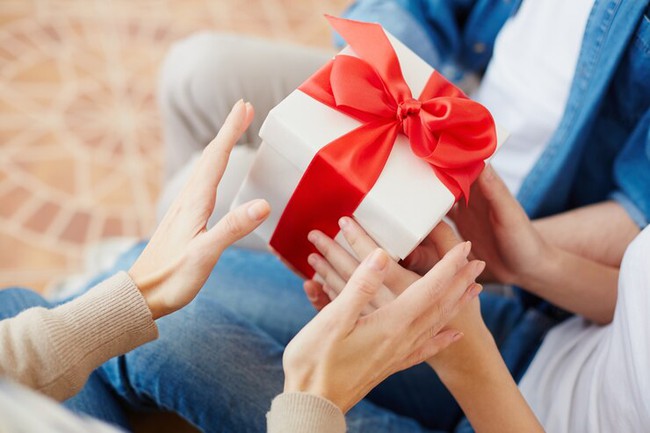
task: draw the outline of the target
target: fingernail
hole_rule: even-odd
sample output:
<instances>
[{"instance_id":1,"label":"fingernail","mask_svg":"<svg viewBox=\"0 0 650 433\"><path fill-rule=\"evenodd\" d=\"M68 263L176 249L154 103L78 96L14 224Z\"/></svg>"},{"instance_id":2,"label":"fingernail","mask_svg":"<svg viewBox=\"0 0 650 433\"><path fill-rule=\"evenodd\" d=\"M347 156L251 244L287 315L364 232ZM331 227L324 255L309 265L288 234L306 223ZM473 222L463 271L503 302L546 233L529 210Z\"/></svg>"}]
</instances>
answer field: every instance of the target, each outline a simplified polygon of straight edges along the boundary
<instances>
[{"instance_id":1,"label":"fingernail","mask_svg":"<svg viewBox=\"0 0 650 433\"><path fill-rule=\"evenodd\" d=\"M482 261L479 260L474 266L475 266L475 270L478 276L485 268L486 266L486 262Z\"/></svg>"},{"instance_id":2,"label":"fingernail","mask_svg":"<svg viewBox=\"0 0 650 433\"><path fill-rule=\"evenodd\" d=\"M452 342L455 342L461 339L464 335L462 332L457 332L452 338Z\"/></svg>"},{"instance_id":3,"label":"fingernail","mask_svg":"<svg viewBox=\"0 0 650 433\"><path fill-rule=\"evenodd\" d=\"M388 256L380 249L376 249L368 258L367 265L372 269L378 271L383 270L386 266L388 262Z\"/></svg>"},{"instance_id":4,"label":"fingernail","mask_svg":"<svg viewBox=\"0 0 650 433\"><path fill-rule=\"evenodd\" d=\"M315 253L313 253L309 255L307 259L308 262L312 267L315 266L318 261L319 258L318 257Z\"/></svg>"},{"instance_id":5,"label":"fingernail","mask_svg":"<svg viewBox=\"0 0 650 433\"><path fill-rule=\"evenodd\" d=\"M269 208L268 203L264 200L259 199L253 202L248 208L247 213L250 219L254 221L258 221L264 218L268 214Z\"/></svg>"},{"instance_id":6,"label":"fingernail","mask_svg":"<svg viewBox=\"0 0 650 433\"><path fill-rule=\"evenodd\" d=\"M466 257L469 253L471 249L471 241L466 241L463 248L463 252Z\"/></svg>"},{"instance_id":7,"label":"fingernail","mask_svg":"<svg viewBox=\"0 0 650 433\"><path fill-rule=\"evenodd\" d=\"M349 226L349 220L347 217L343 217L339 219L339 227L343 230L345 231Z\"/></svg>"},{"instance_id":8,"label":"fingernail","mask_svg":"<svg viewBox=\"0 0 650 433\"><path fill-rule=\"evenodd\" d=\"M317 300L317 296L315 294L312 286L308 284L305 284L308 282L306 281L304 285L303 283L303 287L307 297L310 301L314 301Z\"/></svg>"},{"instance_id":9,"label":"fingernail","mask_svg":"<svg viewBox=\"0 0 650 433\"><path fill-rule=\"evenodd\" d=\"M318 235L316 231L310 231L307 237L309 241L313 244L317 244L316 243L318 239Z\"/></svg>"},{"instance_id":10,"label":"fingernail","mask_svg":"<svg viewBox=\"0 0 650 433\"><path fill-rule=\"evenodd\" d=\"M479 283L474 283L470 289L470 295L472 299L476 297L481 293L483 288L482 285L478 284Z\"/></svg>"}]
</instances>

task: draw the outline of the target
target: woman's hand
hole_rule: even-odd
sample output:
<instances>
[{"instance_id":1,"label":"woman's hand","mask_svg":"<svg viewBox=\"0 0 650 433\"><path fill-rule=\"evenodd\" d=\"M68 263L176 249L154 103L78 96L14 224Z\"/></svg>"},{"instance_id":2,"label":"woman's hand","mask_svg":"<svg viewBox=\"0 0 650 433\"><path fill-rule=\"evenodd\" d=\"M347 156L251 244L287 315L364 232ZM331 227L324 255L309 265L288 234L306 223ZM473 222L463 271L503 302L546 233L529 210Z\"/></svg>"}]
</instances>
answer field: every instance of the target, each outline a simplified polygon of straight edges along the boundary
<instances>
[{"instance_id":1,"label":"woman's hand","mask_svg":"<svg viewBox=\"0 0 650 433\"><path fill-rule=\"evenodd\" d=\"M284 354L285 392L305 392L321 396L333 402L345 413L378 384L390 375L424 361L461 338L462 334L455 330L444 330L447 321L469 301L478 295L480 287L473 282L484 266L477 262L468 263L466 258L470 249L469 244L463 243L451 250L429 273L404 287L400 294L392 300L387 300L380 306L370 307L391 270L397 267L381 249L372 251L353 272L338 297L326 306L288 345Z\"/></svg>"},{"instance_id":2,"label":"woman's hand","mask_svg":"<svg viewBox=\"0 0 650 433\"><path fill-rule=\"evenodd\" d=\"M270 207L265 200L255 200L242 205L228 213L210 231L205 228L215 205L217 188L226 167L230 153L234 145L253 120L254 111L250 104L239 101L233 108L217 136L205 149L190 179L161 222L144 251L128 272L143 294L155 319L180 309L194 299L208 277L224 249L251 232L269 215Z\"/></svg>"}]
</instances>

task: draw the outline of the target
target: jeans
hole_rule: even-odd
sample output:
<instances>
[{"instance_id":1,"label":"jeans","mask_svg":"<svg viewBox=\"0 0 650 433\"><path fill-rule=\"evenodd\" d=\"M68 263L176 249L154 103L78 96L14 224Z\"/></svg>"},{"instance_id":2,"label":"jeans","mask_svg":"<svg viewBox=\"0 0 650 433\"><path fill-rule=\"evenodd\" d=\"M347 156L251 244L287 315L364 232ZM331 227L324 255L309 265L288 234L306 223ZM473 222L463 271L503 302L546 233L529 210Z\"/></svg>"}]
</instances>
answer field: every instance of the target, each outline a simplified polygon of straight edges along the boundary
<instances>
[{"instance_id":1,"label":"jeans","mask_svg":"<svg viewBox=\"0 0 650 433\"><path fill-rule=\"evenodd\" d=\"M301 281L269 253L232 248L224 253L201 293L188 307L157 321L161 338L107 362L99 368L81 393L65 403L72 409L124 426L124 414L120 406L125 405L135 410L173 410L205 431L234 432L265 432L265 415L273 397L282 391L283 377L281 362L283 347L315 313L301 290ZM347 414L349 432L473 432L458 406L430 368L420 365L390 377ZM545 334L554 322L534 310L524 311L516 300L489 294L482 294L483 314L512 373L518 379L522 376ZM23 291L0 291L0 317L9 317L32 305L47 305L38 295ZM144 247L144 242L126 253L109 273L128 268ZM14 298L23 298L11 307Z\"/></svg>"}]
</instances>

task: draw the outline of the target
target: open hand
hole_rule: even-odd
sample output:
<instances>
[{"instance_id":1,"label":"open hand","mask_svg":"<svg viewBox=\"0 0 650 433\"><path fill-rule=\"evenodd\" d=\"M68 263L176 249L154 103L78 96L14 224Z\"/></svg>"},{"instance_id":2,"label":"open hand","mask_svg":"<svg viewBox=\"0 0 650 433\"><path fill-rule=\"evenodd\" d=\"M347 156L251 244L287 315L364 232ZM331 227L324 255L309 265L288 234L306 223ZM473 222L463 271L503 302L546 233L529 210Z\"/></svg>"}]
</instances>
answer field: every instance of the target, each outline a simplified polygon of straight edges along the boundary
<instances>
[{"instance_id":1,"label":"open hand","mask_svg":"<svg viewBox=\"0 0 650 433\"><path fill-rule=\"evenodd\" d=\"M476 262L468 263L466 259L470 249L468 243L462 243L453 249L428 273L403 289L397 297L370 308L392 267L397 266L382 250L374 249L354 270L338 296L328 305L290 342L285 351L283 361L285 373L285 392L305 392L321 396L333 402L345 413L389 375L427 360L463 336L458 331L444 328L446 324L465 304L478 295L480 287L473 282L482 269Z\"/></svg>"},{"instance_id":2,"label":"open hand","mask_svg":"<svg viewBox=\"0 0 650 433\"><path fill-rule=\"evenodd\" d=\"M254 113L250 104L239 101L233 108L217 136L205 149L191 177L164 217L145 249L129 271L130 276L141 291L151 310L154 318L158 318L181 308L193 300L207 279L224 249L251 232L269 215L270 207L265 200L254 200L238 207L227 214L208 231L206 225L215 205L217 188L224 172L233 146L251 123Z\"/></svg>"}]
</instances>

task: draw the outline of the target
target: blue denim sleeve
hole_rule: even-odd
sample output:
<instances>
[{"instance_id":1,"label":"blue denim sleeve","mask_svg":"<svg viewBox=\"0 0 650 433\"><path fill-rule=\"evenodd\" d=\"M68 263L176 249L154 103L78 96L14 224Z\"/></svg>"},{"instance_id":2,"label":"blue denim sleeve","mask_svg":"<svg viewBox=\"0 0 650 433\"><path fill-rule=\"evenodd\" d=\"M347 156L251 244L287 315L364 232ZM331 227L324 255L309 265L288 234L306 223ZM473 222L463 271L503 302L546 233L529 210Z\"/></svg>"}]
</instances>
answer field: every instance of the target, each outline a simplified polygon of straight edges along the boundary
<instances>
[{"instance_id":1,"label":"blue denim sleeve","mask_svg":"<svg viewBox=\"0 0 650 433\"><path fill-rule=\"evenodd\" d=\"M650 220L650 109L648 109L637 125L622 151L617 157L614 164L614 178L619 189L609 197L618 202L628 213L633 220L642 228L646 226Z\"/></svg>"},{"instance_id":2,"label":"blue denim sleeve","mask_svg":"<svg viewBox=\"0 0 650 433\"><path fill-rule=\"evenodd\" d=\"M344 13L345 18L368 22L377 22L428 63L437 69L442 67L441 54L426 28L426 23L416 17L421 16L402 6L399 1L387 0L359 0L351 5ZM337 46L342 47L345 43L339 35L335 34L334 39Z\"/></svg>"},{"instance_id":3,"label":"blue denim sleeve","mask_svg":"<svg viewBox=\"0 0 650 433\"><path fill-rule=\"evenodd\" d=\"M520 0L356 0L343 15L349 18L363 21L378 22L431 65L438 69L451 65L473 72L482 72L489 61L496 36L507 19L518 7ZM340 46L344 42L336 36L335 40Z\"/></svg>"}]
</instances>

